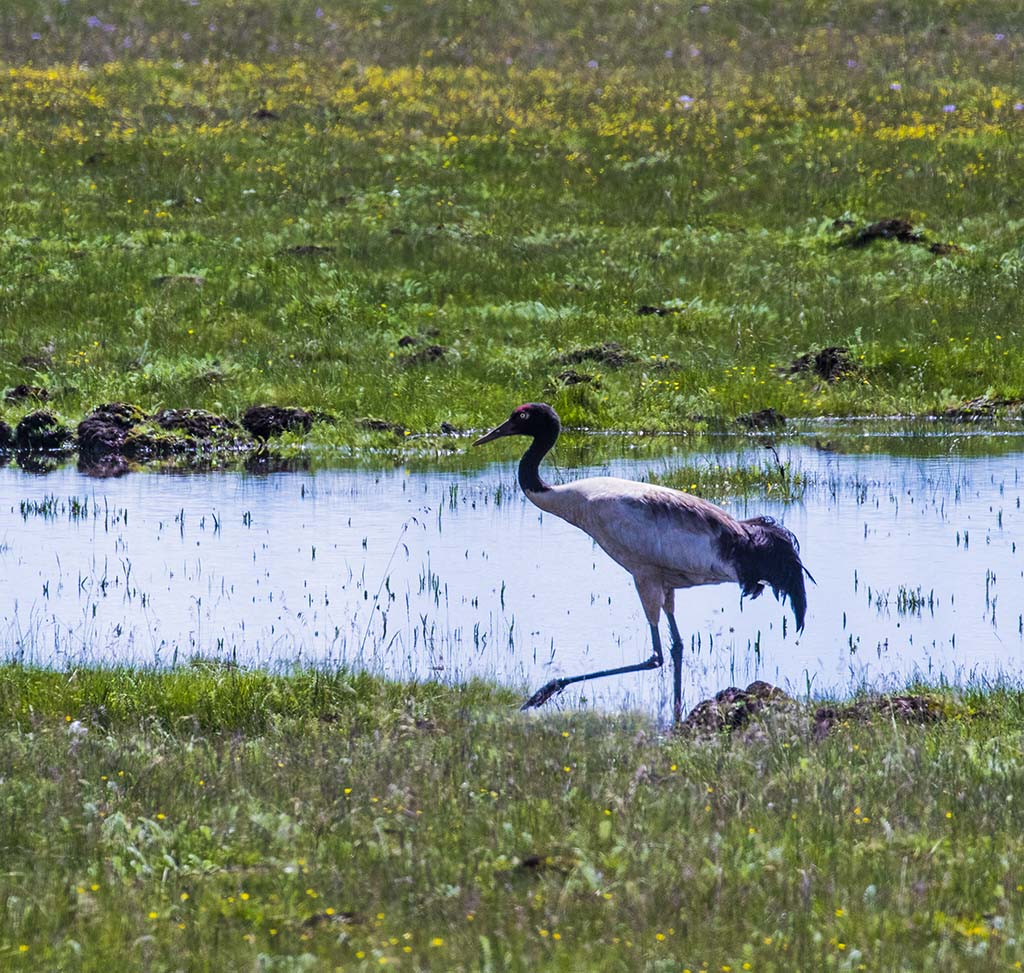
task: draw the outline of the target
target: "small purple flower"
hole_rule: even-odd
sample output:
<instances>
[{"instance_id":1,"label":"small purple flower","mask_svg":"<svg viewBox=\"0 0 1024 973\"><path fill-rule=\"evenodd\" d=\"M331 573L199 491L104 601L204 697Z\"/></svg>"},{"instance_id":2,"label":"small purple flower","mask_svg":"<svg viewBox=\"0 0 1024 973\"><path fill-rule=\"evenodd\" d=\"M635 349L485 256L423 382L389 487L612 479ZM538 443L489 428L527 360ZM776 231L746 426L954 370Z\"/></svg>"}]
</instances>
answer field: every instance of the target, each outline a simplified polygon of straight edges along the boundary
<instances>
[{"instance_id":1,"label":"small purple flower","mask_svg":"<svg viewBox=\"0 0 1024 973\"><path fill-rule=\"evenodd\" d=\"M902 85L898 82L894 82L889 85L890 90L895 91L901 91Z\"/></svg>"},{"instance_id":2,"label":"small purple flower","mask_svg":"<svg viewBox=\"0 0 1024 973\"><path fill-rule=\"evenodd\" d=\"M87 18L87 26L94 28L103 26L103 21L98 17L94 15Z\"/></svg>"},{"instance_id":3,"label":"small purple flower","mask_svg":"<svg viewBox=\"0 0 1024 973\"><path fill-rule=\"evenodd\" d=\"M664 52L664 57L667 59L671 59L674 55L673 49L669 49Z\"/></svg>"},{"instance_id":4,"label":"small purple flower","mask_svg":"<svg viewBox=\"0 0 1024 973\"><path fill-rule=\"evenodd\" d=\"M1024 110L1024 102L1016 102L1012 108L1016 111L1020 111Z\"/></svg>"},{"instance_id":5,"label":"small purple flower","mask_svg":"<svg viewBox=\"0 0 1024 973\"><path fill-rule=\"evenodd\" d=\"M317 7L315 13L316 19L323 19L324 15L324 11L321 7Z\"/></svg>"},{"instance_id":6,"label":"small purple flower","mask_svg":"<svg viewBox=\"0 0 1024 973\"><path fill-rule=\"evenodd\" d=\"M955 112L956 108L956 104L947 104L943 106L942 112L949 114Z\"/></svg>"},{"instance_id":7,"label":"small purple flower","mask_svg":"<svg viewBox=\"0 0 1024 973\"><path fill-rule=\"evenodd\" d=\"M133 44L132 38L127 36L123 38L121 46L126 49L131 48Z\"/></svg>"},{"instance_id":8,"label":"small purple flower","mask_svg":"<svg viewBox=\"0 0 1024 973\"><path fill-rule=\"evenodd\" d=\"M693 104L694 100L692 96L685 94L677 97L677 103L678 103L685 108L689 108Z\"/></svg>"},{"instance_id":9,"label":"small purple flower","mask_svg":"<svg viewBox=\"0 0 1024 973\"><path fill-rule=\"evenodd\" d=\"M1003 33L996 33L993 38L997 41L1001 41L1005 40L1006 35Z\"/></svg>"},{"instance_id":10,"label":"small purple flower","mask_svg":"<svg viewBox=\"0 0 1024 973\"><path fill-rule=\"evenodd\" d=\"M187 42L191 40L191 32L186 31L181 34L182 40Z\"/></svg>"},{"instance_id":11,"label":"small purple flower","mask_svg":"<svg viewBox=\"0 0 1024 973\"><path fill-rule=\"evenodd\" d=\"M33 41L37 41L41 39L42 34L38 32L34 32L31 34L31 38Z\"/></svg>"},{"instance_id":12,"label":"small purple flower","mask_svg":"<svg viewBox=\"0 0 1024 973\"><path fill-rule=\"evenodd\" d=\"M711 7L707 4L702 4L697 10L702 14L709 14Z\"/></svg>"},{"instance_id":13,"label":"small purple flower","mask_svg":"<svg viewBox=\"0 0 1024 973\"><path fill-rule=\"evenodd\" d=\"M851 69L858 67L858 62L854 59L848 59L846 62L846 66Z\"/></svg>"},{"instance_id":14,"label":"small purple flower","mask_svg":"<svg viewBox=\"0 0 1024 973\"><path fill-rule=\"evenodd\" d=\"M592 59L588 61L586 66L591 69L596 69L599 67L599 63L596 59Z\"/></svg>"},{"instance_id":15,"label":"small purple flower","mask_svg":"<svg viewBox=\"0 0 1024 973\"><path fill-rule=\"evenodd\" d=\"M103 31L107 33L113 33L116 29L115 25L111 23L104 23L102 26Z\"/></svg>"},{"instance_id":16,"label":"small purple flower","mask_svg":"<svg viewBox=\"0 0 1024 973\"><path fill-rule=\"evenodd\" d=\"M689 57L694 58L700 56L701 52L697 47L691 46L689 49Z\"/></svg>"}]
</instances>

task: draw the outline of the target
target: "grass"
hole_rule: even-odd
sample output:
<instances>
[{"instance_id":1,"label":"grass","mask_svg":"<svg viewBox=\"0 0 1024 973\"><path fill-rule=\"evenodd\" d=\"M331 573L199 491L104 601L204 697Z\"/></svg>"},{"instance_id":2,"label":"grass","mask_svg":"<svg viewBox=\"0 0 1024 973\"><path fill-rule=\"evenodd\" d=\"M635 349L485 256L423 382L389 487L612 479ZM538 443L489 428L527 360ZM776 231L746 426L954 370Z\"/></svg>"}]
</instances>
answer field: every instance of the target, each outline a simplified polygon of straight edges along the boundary
<instances>
[{"instance_id":1,"label":"grass","mask_svg":"<svg viewBox=\"0 0 1024 973\"><path fill-rule=\"evenodd\" d=\"M744 734L706 738L667 735L641 718L568 712L535 719L514 711L520 697L484 685L392 684L353 674L305 671L277 675L200 664L174 671L93 670L45 671L8 665L0 671L0 839L5 867L0 882L0 964L11 970L180 969L184 955L191 971L264 969L573 970L1012 969L1019 958L1024 909L1020 737L1024 719L1024 695L1015 690L937 692L946 720L921 728L887 720L839 724L824 741L812 738L808 708L769 717Z\"/></svg>"},{"instance_id":2,"label":"grass","mask_svg":"<svg viewBox=\"0 0 1024 973\"><path fill-rule=\"evenodd\" d=\"M0 13L0 213L0 385L44 384L54 409L72 421L100 401L128 400L145 408L199 406L237 418L247 405L266 401L324 409L342 421L314 427L313 439L334 444L395 437L361 431L354 420L371 416L401 423L413 433L491 425L520 400L550 399L569 424L598 428L677 429L719 423L767 406L790 416L933 413L981 397L1011 411L1024 396L1019 315L1021 201L1010 189L1024 178L1020 13L1015 5L770 3L506 4L489 13L469 4L357 4L111 1L90 16L78 5L15 0ZM897 215L914 221L925 244L880 241L856 250L838 244L852 228ZM798 355L829 345L847 346L856 369L831 383L788 367ZM621 346L619 360L600 351L608 340ZM8 406L9 422L32 406ZM927 243L957 244L943 256Z\"/></svg>"}]
</instances>

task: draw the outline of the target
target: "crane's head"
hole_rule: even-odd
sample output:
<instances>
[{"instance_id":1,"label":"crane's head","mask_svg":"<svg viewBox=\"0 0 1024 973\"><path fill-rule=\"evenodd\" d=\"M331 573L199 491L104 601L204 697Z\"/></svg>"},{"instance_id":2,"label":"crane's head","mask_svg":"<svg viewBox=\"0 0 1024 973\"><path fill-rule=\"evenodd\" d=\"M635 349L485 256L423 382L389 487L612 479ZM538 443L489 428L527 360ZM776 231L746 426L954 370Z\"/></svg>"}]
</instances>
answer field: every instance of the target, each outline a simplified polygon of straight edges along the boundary
<instances>
[{"instance_id":1,"label":"crane's head","mask_svg":"<svg viewBox=\"0 0 1024 973\"><path fill-rule=\"evenodd\" d=\"M474 447L506 436L523 435L553 442L560 430L560 420L554 409L549 405L541 403L528 403L519 406L512 412L508 420L474 442Z\"/></svg>"}]
</instances>

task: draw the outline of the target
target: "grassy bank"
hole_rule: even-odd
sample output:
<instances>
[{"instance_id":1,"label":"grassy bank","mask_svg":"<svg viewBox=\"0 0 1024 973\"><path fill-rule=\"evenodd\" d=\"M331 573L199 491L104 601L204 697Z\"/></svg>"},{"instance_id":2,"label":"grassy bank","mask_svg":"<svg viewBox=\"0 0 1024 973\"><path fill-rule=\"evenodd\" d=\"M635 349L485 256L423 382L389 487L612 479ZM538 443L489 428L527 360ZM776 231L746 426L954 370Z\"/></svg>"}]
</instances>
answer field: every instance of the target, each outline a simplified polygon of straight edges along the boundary
<instances>
[{"instance_id":1,"label":"grassy bank","mask_svg":"<svg viewBox=\"0 0 1024 973\"><path fill-rule=\"evenodd\" d=\"M7 666L0 673L0 847L0 966L14 970L180 969L187 954L189 970L405 969L410 970L775 970L1012 969L1023 957L1024 898L1021 735L1024 699L1018 690L936 696L945 718L926 727L886 720L840 723L821 741L811 731L811 710L775 714L732 737L670 737L640 718L566 713L535 720L514 710L518 697L483 686L396 685L352 675L305 672L279 676L202 666L166 673L86 670L58 673Z\"/></svg>"},{"instance_id":2,"label":"grassy bank","mask_svg":"<svg viewBox=\"0 0 1024 973\"><path fill-rule=\"evenodd\" d=\"M77 5L15 0L0 13L0 213L0 385L44 385L56 411L73 420L101 401L126 400L145 408L198 406L234 417L255 401L325 409L342 420L312 435L329 442L359 440L355 419L372 415L420 432L488 425L521 400L550 399L570 423L598 427L680 428L772 407L787 415L935 412L981 396L1012 410L1024 395L1018 304L1020 284L1024 115L1019 10L1009 4L875 4L645 3L629 7L511 4L491 13L452 4L152 3L116 0L88 15ZM849 348L849 368L827 380L810 369L792 371L796 357L833 345ZM904 236L850 246L869 223L898 216L914 225ZM6 408L8 422L35 405L27 402Z\"/></svg>"}]
</instances>

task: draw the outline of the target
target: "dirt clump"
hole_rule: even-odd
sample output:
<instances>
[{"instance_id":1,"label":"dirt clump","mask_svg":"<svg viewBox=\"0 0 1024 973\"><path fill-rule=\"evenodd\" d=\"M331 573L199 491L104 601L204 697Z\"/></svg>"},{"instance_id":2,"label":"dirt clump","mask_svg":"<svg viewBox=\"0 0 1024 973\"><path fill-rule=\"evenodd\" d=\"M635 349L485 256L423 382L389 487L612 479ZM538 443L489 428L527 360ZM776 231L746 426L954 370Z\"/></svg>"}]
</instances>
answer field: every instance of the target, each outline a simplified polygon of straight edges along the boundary
<instances>
[{"instance_id":1,"label":"dirt clump","mask_svg":"<svg viewBox=\"0 0 1024 973\"><path fill-rule=\"evenodd\" d=\"M941 721L947 716L942 706L937 700L927 696L914 694L906 694L862 699L846 705L826 706L817 709L814 716L814 734L817 739L823 739L836 724L852 722L865 723L878 716L909 724L925 725Z\"/></svg>"},{"instance_id":2,"label":"dirt clump","mask_svg":"<svg viewBox=\"0 0 1024 973\"><path fill-rule=\"evenodd\" d=\"M79 423L77 429L77 437L80 454L87 459L123 453L128 431L143 422L148 418L142 410L127 403L116 402L98 406Z\"/></svg>"},{"instance_id":3,"label":"dirt clump","mask_svg":"<svg viewBox=\"0 0 1024 973\"><path fill-rule=\"evenodd\" d=\"M678 314L682 313L682 308L658 306L654 305L642 305L636 308L636 314L643 316L653 315L656 316L665 316Z\"/></svg>"},{"instance_id":4,"label":"dirt clump","mask_svg":"<svg viewBox=\"0 0 1024 973\"><path fill-rule=\"evenodd\" d=\"M773 408L769 407L736 417L736 422L751 430L762 431L781 428L785 425L787 420L785 416Z\"/></svg>"},{"instance_id":5,"label":"dirt clump","mask_svg":"<svg viewBox=\"0 0 1024 973\"><path fill-rule=\"evenodd\" d=\"M226 417L216 415L201 409L165 409L155 414L152 418L156 425L165 430L180 432L193 439L204 440L222 440L237 433L239 425Z\"/></svg>"},{"instance_id":6,"label":"dirt clump","mask_svg":"<svg viewBox=\"0 0 1024 973\"><path fill-rule=\"evenodd\" d=\"M612 341L598 345L575 349L557 358L559 363L568 365L579 364L585 361L594 361L602 363L610 367L615 368L638 362L640 358L634 353L623 349L620 343Z\"/></svg>"},{"instance_id":7,"label":"dirt clump","mask_svg":"<svg viewBox=\"0 0 1024 973\"><path fill-rule=\"evenodd\" d=\"M70 430L58 420L54 414L46 410L38 410L27 415L20 420L15 430L14 438L16 447L19 451L32 452L59 452L68 450L72 446L73 436Z\"/></svg>"},{"instance_id":8,"label":"dirt clump","mask_svg":"<svg viewBox=\"0 0 1024 973\"><path fill-rule=\"evenodd\" d=\"M448 354L450 349L444 346L433 344L424 347L400 359L400 363L404 366L412 366L436 362L445 358Z\"/></svg>"},{"instance_id":9,"label":"dirt clump","mask_svg":"<svg viewBox=\"0 0 1024 973\"><path fill-rule=\"evenodd\" d=\"M558 381L563 385L568 386L583 384L591 384L595 387L600 387L600 381L593 375L586 373L580 373L570 368L559 373L556 377Z\"/></svg>"},{"instance_id":10,"label":"dirt clump","mask_svg":"<svg viewBox=\"0 0 1024 973\"><path fill-rule=\"evenodd\" d=\"M18 361L19 367L30 369L34 371L47 371L53 366L53 357L51 351L45 349L37 354L27 354L22 356Z\"/></svg>"},{"instance_id":11,"label":"dirt clump","mask_svg":"<svg viewBox=\"0 0 1024 973\"><path fill-rule=\"evenodd\" d=\"M850 356L849 349L845 347L829 346L816 351L807 352L791 362L788 370L784 370L784 374L794 374L810 371L826 381L832 382L836 381L844 375L856 370L856 365Z\"/></svg>"},{"instance_id":12,"label":"dirt clump","mask_svg":"<svg viewBox=\"0 0 1024 973\"><path fill-rule=\"evenodd\" d=\"M406 427L402 424L372 417L366 417L355 419L356 428L377 432L389 432L403 437L406 433Z\"/></svg>"},{"instance_id":13,"label":"dirt clump","mask_svg":"<svg viewBox=\"0 0 1024 973\"><path fill-rule=\"evenodd\" d=\"M241 426L257 440L266 441L270 438L279 436L286 432L299 431L308 433L314 421L314 415L303 408L268 405L255 405L248 408L242 416Z\"/></svg>"},{"instance_id":14,"label":"dirt clump","mask_svg":"<svg viewBox=\"0 0 1024 973\"><path fill-rule=\"evenodd\" d=\"M876 240L895 241L902 243L919 243L923 241L922 233L915 231L912 223L908 220L901 218L886 218L853 231L839 241L839 245L855 249L864 247Z\"/></svg>"},{"instance_id":15,"label":"dirt clump","mask_svg":"<svg viewBox=\"0 0 1024 973\"><path fill-rule=\"evenodd\" d=\"M952 243L946 243L936 242L929 245L928 249L930 253L940 256L959 255L964 254L967 252L964 248Z\"/></svg>"},{"instance_id":16,"label":"dirt clump","mask_svg":"<svg viewBox=\"0 0 1024 973\"><path fill-rule=\"evenodd\" d=\"M47 401L50 397L49 391L45 388L40 386L21 384L7 390L4 397L6 402L16 404L32 399L39 401Z\"/></svg>"},{"instance_id":17,"label":"dirt clump","mask_svg":"<svg viewBox=\"0 0 1024 973\"><path fill-rule=\"evenodd\" d=\"M753 681L746 689L730 687L719 692L713 698L702 701L683 720L681 728L692 731L714 733L727 729L731 731L745 727L755 715L769 708L793 708L794 700L782 690L762 680Z\"/></svg>"},{"instance_id":18,"label":"dirt clump","mask_svg":"<svg viewBox=\"0 0 1024 973\"><path fill-rule=\"evenodd\" d=\"M1000 397L991 397L987 395L982 395L969 400L958 406L950 407L943 411L942 418L957 421L978 421L993 418L998 410L1012 410L1019 411L1024 404L1024 400Z\"/></svg>"}]
</instances>

